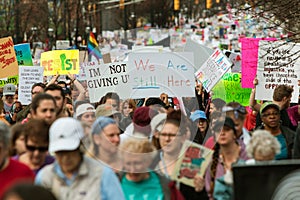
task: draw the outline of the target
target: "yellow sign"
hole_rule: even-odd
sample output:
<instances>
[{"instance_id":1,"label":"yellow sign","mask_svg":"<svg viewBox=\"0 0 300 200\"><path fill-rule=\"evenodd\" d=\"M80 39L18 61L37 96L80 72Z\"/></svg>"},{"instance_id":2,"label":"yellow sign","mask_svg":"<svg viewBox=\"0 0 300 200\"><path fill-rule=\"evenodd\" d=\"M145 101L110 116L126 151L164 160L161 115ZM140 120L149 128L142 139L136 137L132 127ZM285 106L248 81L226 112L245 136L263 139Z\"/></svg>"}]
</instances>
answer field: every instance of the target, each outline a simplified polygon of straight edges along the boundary
<instances>
[{"instance_id":1,"label":"yellow sign","mask_svg":"<svg viewBox=\"0 0 300 200\"><path fill-rule=\"evenodd\" d=\"M79 64L79 51L77 50L53 50L55 51L50 51L42 53L41 56L41 62L40 60L41 65L44 69L44 76L54 75L58 74L63 75L74 74L78 74L79 72L80 65Z\"/></svg>"}]
</instances>

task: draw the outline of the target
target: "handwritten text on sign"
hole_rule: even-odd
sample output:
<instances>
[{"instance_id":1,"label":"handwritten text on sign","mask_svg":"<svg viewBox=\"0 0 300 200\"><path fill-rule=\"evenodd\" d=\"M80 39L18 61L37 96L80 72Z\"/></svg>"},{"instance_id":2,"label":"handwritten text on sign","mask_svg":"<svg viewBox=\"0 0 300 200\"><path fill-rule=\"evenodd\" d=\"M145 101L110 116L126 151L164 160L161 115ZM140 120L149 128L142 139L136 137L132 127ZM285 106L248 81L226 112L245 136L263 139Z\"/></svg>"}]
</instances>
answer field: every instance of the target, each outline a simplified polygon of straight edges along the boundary
<instances>
[{"instance_id":1,"label":"handwritten text on sign","mask_svg":"<svg viewBox=\"0 0 300 200\"><path fill-rule=\"evenodd\" d=\"M19 95L19 101L24 105L29 105L27 104L31 103L31 88L34 83L43 82L43 68L39 66L20 66L19 69L19 76L20 78L19 83L20 81L18 93Z\"/></svg>"},{"instance_id":2,"label":"handwritten text on sign","mask_svg":"<svg viewBox=\"0 0 300 200\"><path fill-rule=\"evenodd\" d=\"M79 51L77 50L53 50L55 51L50 51L42 53L41 56L41 65L44 69L44 75L46 76L59 74L63 75L74 74L78 74L79 72Z\"/></svg>"},{"instance_id":3,"label":"handwritten text on sign","mask_svg":"<svg viewBox=\"0 0 300 200\"><path fill-rule=\"evenodd\" d=\"M167 52L163 53L150 53L133 53L129 55L128 65L130 68L129 72L130 78L130 83L132 90L132 98L157 97L163 92L168 94L169 96L186 97L194 96L194 88L195 84L194 77L193 58L193 54L191 53L176 54Z\"/></svg>"},{"instance_id":4,"label":"handwritten text on sign","mask_svg":"<svg viewBox=\"0 0 300 200\"><path fill-rule=\"evenodd\" d=\"M200 81L207 92L211 91L211 90L217 83L221 78L230 68L232 64L229 60L222 52L220 49L216 49L214 52L208 59L199 69L195 74L196 78Z\"/></svg>"},{"instance_id":5,"label":"handwritten text on sign","mask_svg":"<svg viewBox=\"0 0 300 200\"><path fill-rule=\"evenodd\" d=\"M1 38L0 41L0 78L5 78L11 76L18 75L18 65L14 49L14 46L13 41L11 37L7 37L5 38Z\"/></svg>"},{"instance_id":6,"label":"handwritten text on sign","mask_svg":"<svg viewBox=\"0 0 300 200\"><path fill-rule=\"evenodd\" d=\"M130 93L130 89L128 86L129 75L127 73L127 63L111 63L109 64L104 64L98 65L98 64L86 66L85 70L88 89L89 93L90 101L93 102L98 102L101 98L103 96L108 92L115 92L122 98L128 98Z\"/></svg>"},{"instance_id":7,"label":"handwritten text on sign","mask_svg":"<svg viewBox=\"0 0 300 200\"><path fill-rule=\"evenodd\" d=\"M258 64L257 73L258 84L256 87L256 99L263 100L272 100L273 94L274 89L279 85L284 84L293 87L294 91L292 95L292 102L298 102L299 91L298 87L298 83L300 71L300 62L299 58L300 54L300 45L295 43L286 43L278 41L271 42L265 41L260 41L259 44Z\"/></svg>"},{"instance_id":8,"label":"handwritten text on sign","mask_svg":"<svg viewBox=\"0 0 300 200\"><path fill-rule=\"evenodd\" d=\"M33 64L31 52L29 43L24 43L26 44L22 44L14 45L14 47L18 63L19 66L33 66Z\"/></svg>"},{"instance_id":9,"label":"handwritten text on sign","mask_svg":"<svg viewBox=\"0 0 300 200\"><path fill-rule=\"evenodd\" d=\"M238 102L244 106L248 106L249 105L249 101L251 90L250 88L242 88L241 85L241 74L239 73L225 73L222 78L215 86L212 91L213 91L212 99L219 98L220 98L226 101L227 103L232 102Z\"/></svg>"}]
</instances>

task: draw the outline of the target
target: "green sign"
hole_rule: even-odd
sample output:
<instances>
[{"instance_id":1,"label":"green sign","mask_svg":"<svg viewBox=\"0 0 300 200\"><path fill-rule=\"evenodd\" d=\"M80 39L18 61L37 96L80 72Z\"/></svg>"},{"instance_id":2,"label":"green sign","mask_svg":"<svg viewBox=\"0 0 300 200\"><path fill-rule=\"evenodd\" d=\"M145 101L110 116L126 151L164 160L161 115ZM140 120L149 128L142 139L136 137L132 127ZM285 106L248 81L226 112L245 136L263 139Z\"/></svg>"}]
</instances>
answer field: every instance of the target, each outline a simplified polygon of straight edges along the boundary
<instances>
[{"instance_id":1,"label":"green sign","mask_svg":"<svg viewBox=\"0 0 300 200\"><path fill-rule=\"evenodd\" d=\"M251 88L242 88L241 85L241 73L226 73L213 89L213 93L212 98L220 98L226 101L227 103L232 102L237 102L244 106L248 106L249 105L249 101L251 90Z\"/></svg>"}]
</instances>

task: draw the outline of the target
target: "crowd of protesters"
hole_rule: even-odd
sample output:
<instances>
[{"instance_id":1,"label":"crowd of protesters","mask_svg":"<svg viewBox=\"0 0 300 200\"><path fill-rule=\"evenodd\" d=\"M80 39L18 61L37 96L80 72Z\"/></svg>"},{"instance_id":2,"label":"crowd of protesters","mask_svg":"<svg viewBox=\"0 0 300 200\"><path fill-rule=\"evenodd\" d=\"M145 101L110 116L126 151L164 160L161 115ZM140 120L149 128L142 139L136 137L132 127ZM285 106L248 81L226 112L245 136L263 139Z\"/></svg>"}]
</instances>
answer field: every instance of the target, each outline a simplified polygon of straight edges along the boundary
<instances>
[{"instance_id":1,"label":"crowd of protesters","mask_svg":"<svg viewBox=\"0 0 300 200\"><path fill-rule=\"evenodd\" d=\"M96 103L90 103L86 84L77 80L76 76L70 75L68 81L58 81L58 75L47 83L36 83L31 86L32 102L25 106L18 99L18 91L14 84L6 84L3 89L0 105L0 199L34 199L36 195L42 199L119 199L188 199L232 199L232 165L238 163L253 163L272 160L300 159L300 108L299 103L290 106L293 88L280 84L274 91L272 102L255 102L255 88L253 88L247 108L236 102L227 103L221 99L211 99L210 95L198 84L195 89L195 98L184 98L181 107L177 104L177 99L162 93L160 97L146 97L142 99L121 99L117 93L108 92ZM186 139L214 150L213 156L204 176L195 175L193 179L194 187L176 182L171 178L183 144Z\"/></svg>"}]
</instances>

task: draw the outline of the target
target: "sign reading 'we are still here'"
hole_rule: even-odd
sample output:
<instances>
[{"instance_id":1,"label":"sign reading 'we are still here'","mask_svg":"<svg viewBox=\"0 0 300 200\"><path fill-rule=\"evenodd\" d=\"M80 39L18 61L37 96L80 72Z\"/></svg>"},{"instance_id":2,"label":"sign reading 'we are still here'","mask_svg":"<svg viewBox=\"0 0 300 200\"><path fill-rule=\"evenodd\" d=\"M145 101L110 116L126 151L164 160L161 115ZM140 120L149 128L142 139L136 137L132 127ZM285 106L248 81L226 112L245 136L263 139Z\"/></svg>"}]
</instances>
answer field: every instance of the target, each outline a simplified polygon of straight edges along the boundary
<instances>
[{"instance_id":1,"label":"sign reading 'we are still here'","mask_svg":"<svg viewBox=\"0 0 300 200\"><path fill-rule=\"evenodd\" d=\"M167 52L160 53L154 52L145 52L143 53L130 53L128 61L128 67L130 67L128 71L129 74L130 86L132 90L131 98L159 97L161 93L166 93L170 96L183 97L189 97L194 96L194 91L195 83L194 79L193 54L191 53L185 53L179 54Z\"/></svg>"}]
</instances>

